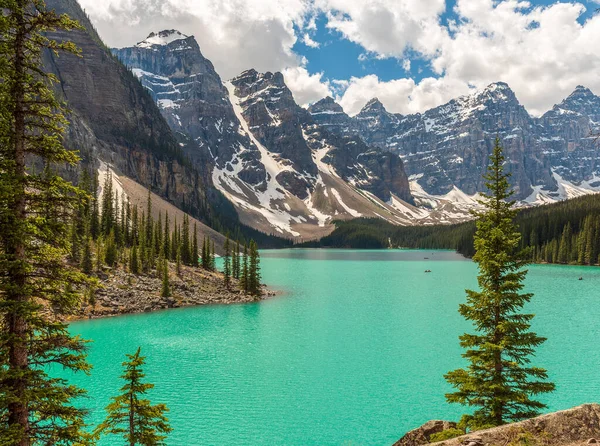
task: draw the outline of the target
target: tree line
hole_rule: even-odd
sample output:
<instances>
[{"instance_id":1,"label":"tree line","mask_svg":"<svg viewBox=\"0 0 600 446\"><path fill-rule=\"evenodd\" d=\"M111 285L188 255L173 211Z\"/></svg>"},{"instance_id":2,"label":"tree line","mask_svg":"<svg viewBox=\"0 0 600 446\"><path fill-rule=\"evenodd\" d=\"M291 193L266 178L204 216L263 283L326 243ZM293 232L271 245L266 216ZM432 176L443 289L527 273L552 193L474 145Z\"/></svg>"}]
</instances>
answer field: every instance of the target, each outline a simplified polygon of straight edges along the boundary
<instances>
[{"instance_id":1,"label":"tree line","mask_svg":"<svg viewBox=\"0 0 600 446\"><path fill-rule=\"evenodd\" d=\"M107 268L123 268L133 274L155 275L163 280L162 297L170 297L168 262L174 263L177 274L181 275L183 265L216 273L215 241L205 235L199 247L197 223L191 225L189 216L185 213L181 222L167 212L159 211L157 220L153 218L152 193L148 191L146 209L141 209L135 204L131 204L127 195L114 190L112 172L107 167L102 187L99 187L98 172L83 171L78 186L85 194L84 198L77 204L69 232L69 260L86 274L93 275ZM260 258L257 245L253 240L241 244L239 240L233 242L227 234L224 249L224 281L227 288L232 289L232 279L239 281L240 288L247 294L258 296L262 294L260 279Z\"/></svg>"},{"instance_id":2,"label":"tree line","mask_svg":"<svg viewBox=\"0 0 600 446\"><path fill-rule=\"evenodd\" d=\"M593 265L600 265L600 200L597 195L592 194L542 206L520 209L516 212L515 223L521 237L520 246L528 260L538 263ZM360 218L352 220L336 222L336 229L329 235L317 242L308 243L303 246L341 247L361 249L408 248L421 249L453 249L469 258L475 254L474 238L476 226L474 221L450 225L415 226L399 227L377 218Z\"/></svg>"},{"instance_id":3,"label":"tree line","mask_svg":"<svg viewBox=\"0 0 600 446\"><path fill-rule=\"evenodd\" d=\"M51 38L53 32L81 29L76 21L47 9L43 0L2 1L0 19L0 404L0 444L13 446L52 445L93 445L103 434L118 434L128 445L161 445L170 429L164 404L152 405L145 395L152 385L144 381L143 358L139 349L123 363L125 385L107 408L107 419L95 429L85 423L87 412L80 402L86 391L52 374L51 370L90 374L91 366L87 360L87 342L69 332L65 317L79 312L85 291L93 289L97 281L93 276L106 267L122 267L134 274L156 274L163 279L162 294L171 293L167 263L172 261L179 272L182 265L216 271L214 241L204 238L200 255L195 224L192 229L187 214L179 224L166 213L153 220L150 192L146 209L139 209L113 191L111 173L107 173L100 197L97 176L84 171L78 185L65 180L59 172L79 167L78 154L63 147L63 135L68 124L66 107L55 95L56 76L43 71L42 52L81 54L71 41L56 41ZM244 292L258 295L260 291L260 264L256 243L233 245L227 237L224 280L229 288L237 278Z\"/></svg>"}]
</instances>

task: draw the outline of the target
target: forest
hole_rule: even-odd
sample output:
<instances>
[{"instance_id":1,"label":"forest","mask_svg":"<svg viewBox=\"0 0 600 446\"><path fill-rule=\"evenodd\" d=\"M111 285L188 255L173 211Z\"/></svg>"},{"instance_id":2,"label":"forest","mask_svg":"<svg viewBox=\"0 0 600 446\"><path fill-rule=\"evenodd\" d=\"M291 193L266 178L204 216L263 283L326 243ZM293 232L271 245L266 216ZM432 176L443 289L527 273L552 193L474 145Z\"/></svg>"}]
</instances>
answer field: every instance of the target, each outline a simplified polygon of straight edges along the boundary
<instances>
[{"instance_id":1,"label":"forest","mask_svg":"<svg viewBox=\"0 0 600 446\"><path fill-rule=\"evenodd\" d=\"M519 209L515 222L521 234L521 247L529 260L538 263L550 263L592 265L600 264L600 197L595 194L537 207ZM452 249L465 256L472 257L474 253L473 238L476 229L474 221L450 225L412 226L397 226L380 219L359 218L348 221L337 221L335 230L329 235L316 242L310 242L300 245L306 247L319 247L369 249L402 248L425 249Z\"/></svg>"}]
</instances>

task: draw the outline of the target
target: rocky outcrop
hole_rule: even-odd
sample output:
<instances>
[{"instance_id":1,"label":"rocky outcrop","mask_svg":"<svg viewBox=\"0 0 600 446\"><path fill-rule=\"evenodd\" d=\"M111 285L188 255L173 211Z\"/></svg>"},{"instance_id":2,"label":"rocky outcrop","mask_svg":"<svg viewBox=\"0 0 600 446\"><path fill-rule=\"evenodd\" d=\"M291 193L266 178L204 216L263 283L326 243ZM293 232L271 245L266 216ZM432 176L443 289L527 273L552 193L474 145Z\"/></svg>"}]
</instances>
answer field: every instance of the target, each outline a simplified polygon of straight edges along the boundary
<instances>
[{"instance_id":1,"label":"rocky outcrop","mask_svg":"<svg viewBox=\"0 0 600 446\"><path fill-rule=\"evenodd\" d=\"M600 404L585 404L574 408L547 414L517 423L508 424L494 428L478 431L448 440L431 444L441 446L495 446L518 445L540 445L548 446L597 444L600 440ZM426 437L423 433L433 428L439 430L441 423L437 421L428 423L420 428L410 432L394 445L411 446L426 444L429 441L423 441Z\"/></svg>"},{"instance_id":2,"label":"rocky outcrop","mask_svg":"<svg viewBox=\"0 0 600 446\"><path fill-rule=\"evenodd\" d=\"M445 430L456 428L456 423L448 421L438 420L432 420L417 428L410 431L394 444L394 446L414 446L428 444L432 435L439 433Z\"/></svg>"},{"instance_id":3,"label":"rocky outcrop","mask_svg":"<svg viewBox=\"0 0 600 446\"><path fill-rule=\"evenodd\" d=\"M240 291L235 279L229 291L224 285L222 273L209 272L201 269L182 266L182 276L177 276L174 265L170 265L170 277L171 297L161 297L162 280L154 275L133 275L121 269L107 270L101 275L100 285L74 318L76 319L115 316L124 314L148 312L164 309L212 304L225 304L255 302L257 298L253 296L247 295ZM275 294L264 288L264 295L260 298L266 298Z\"/></svg>"}]
</instances>

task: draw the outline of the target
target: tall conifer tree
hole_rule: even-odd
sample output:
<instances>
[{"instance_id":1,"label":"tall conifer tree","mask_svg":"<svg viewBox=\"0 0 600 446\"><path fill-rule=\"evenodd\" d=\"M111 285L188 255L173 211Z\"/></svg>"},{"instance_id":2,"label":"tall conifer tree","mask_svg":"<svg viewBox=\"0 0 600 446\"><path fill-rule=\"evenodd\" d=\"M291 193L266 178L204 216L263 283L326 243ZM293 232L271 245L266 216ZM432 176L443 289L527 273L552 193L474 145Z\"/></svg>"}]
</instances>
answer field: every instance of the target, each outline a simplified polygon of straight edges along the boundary
<instances>
[{"instance_id":1,"label":"tall conifer tree","mask_svg":"<svg viewBox=\"0 0 600 446\"><path fill-rule=\"evenodd\" d=\"M172 430L165 414L169 409L163 404L152 405L147 396L148 391L152 389L155 385L143 381L145 377L143 370L145 362L145 357L141 356L141 350L139 347L134 355L127 355L128 360L123 362L124 372L121 377L126 382L121 389L121 394L112 398L112 402L106 407L107 416L104 422L97 427L96 435L119 435L131 446L141 445L146 446L165 445L164 441Z\"/></svg>"},{"instance_id":2,"label":"tall conifer tree","mask_svg":"<svg viewBox=\"0 0 600 446\"><path fill-rule=\"evenodd\" d=\"M546 340L529 330L534 315L521 313L522 307L531 300L532 294L522 293L523 284L527 271L523 269L526 263L518 252L521 237L513 221L516 213L508 180L509 175L504 173L504 155L497 139L488 172L484 177L489 191L481 200L484 210L475 214L478 219L475 240L476 252L473 259L479 266L478 280L480 291L467 290L467 304L460 304L459 313L476 326L476 334L465 334L460 337L460 345L467 350L463 355L469 361L468 368L455 370L447 374L446 379L457 391L446 395L448 402L472 406L476 408L472 416L466 416L465 421L472 428L501 424L533 417L546 405L532 397L552 391L555 385L546 381L548 373L544 369L531 366L530 361L535 349Z\"/></svg>"},{"instance_id":3,"label":"tall conifer tree","mask_svg":"<svg viewBox=\"0 0 600 446\"><path fill-rule=\"evenodd\" d=\"M62 378L50 377L47 372L50 366L75 372L89 370L82 341L70 334L60 317L79 308L81 297L76 291L86 280L84 274L68 266L65 261L68 251L68 223L83 192L54 173L54 165L75 166L79 160L76 154L63 148L62 136L67 123L62 105L54 96L52 85L56 78L42 70L42 51L77 53L73 42L56 42L49 37L49 31L78 29L78 24L67 17L46 9L43 1L36 0L2 1L0 17L0 387L0 438L3 444L22 446L42 444L73 444L81 441L84 411L72 403L84 392ZM33 157L40 159L46 167L42 174L28 168L25 162ZM49 308L58 318L48 316Z\"/></svg>"}]
</instances>

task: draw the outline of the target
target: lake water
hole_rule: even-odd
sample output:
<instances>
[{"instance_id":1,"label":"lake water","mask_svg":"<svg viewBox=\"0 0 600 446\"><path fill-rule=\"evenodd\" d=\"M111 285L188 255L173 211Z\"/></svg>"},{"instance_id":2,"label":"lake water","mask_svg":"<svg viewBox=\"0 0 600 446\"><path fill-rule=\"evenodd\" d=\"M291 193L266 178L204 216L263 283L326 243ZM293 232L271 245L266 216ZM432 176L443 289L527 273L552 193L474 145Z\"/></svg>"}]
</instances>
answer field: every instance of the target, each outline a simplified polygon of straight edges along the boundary
<instances>
[{"instance_id":1,"label":"lake water","mask_svg":"<svg viewBox=\"0 0 600 446\"><path fill-rule=\"evenodd\" d=\"M448 251L263 250L262 265L264 281L285 294L256 304L190 308L74 323L71 330L93 341L89 358L94 367L91 377L79 376L73 381L89 390L89 399L84 402L91 410L90 422L101 422L110 396L118 392L123 354L134 352L138 345L147 357L147 378L157 386L151 393L152 401L167 403L173 430L168 445L390 445L408 430L432 418L457 419L465 409L445 402L444 393L450 390L442 375L463 364L457 337L470 327L457 313L458 304L465 301L464 289L476 286L476 265ZM566 408L586 402L600 401L600 268L563 266L531 266L525 288L536 295L527 309L536 313L534 329L549 340L540 348L533 364L547 368L558 389L546 399L550 410ZM122 443L106 440L103 445Z\"/></svg>"}]
</instances>

